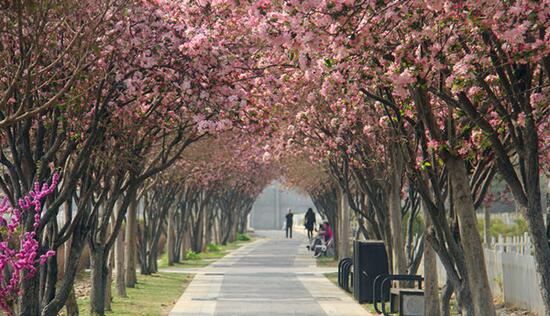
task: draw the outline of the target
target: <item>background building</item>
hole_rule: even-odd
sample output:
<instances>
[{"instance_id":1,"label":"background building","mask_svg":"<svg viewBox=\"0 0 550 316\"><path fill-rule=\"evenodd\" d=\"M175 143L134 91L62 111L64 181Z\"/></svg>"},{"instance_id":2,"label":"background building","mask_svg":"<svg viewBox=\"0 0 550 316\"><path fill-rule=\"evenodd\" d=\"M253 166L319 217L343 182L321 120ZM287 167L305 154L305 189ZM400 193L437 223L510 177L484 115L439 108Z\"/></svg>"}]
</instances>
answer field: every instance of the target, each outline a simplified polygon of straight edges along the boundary
<instances>
[{"instance_id":1,"label":"background building","mask_svg":"<svg viewBox=\"0 0 550 316\"><path fill-rule=\"evenodd\" d=\"M255 202L252 209L250 220L250 226L254 229L269 229L280 230L283 228L284 218L287 212L288 208L292 209L294 215L294 224L298 230L303 224L303 216L309 207L315 209L313 203L309 197L297 191L284 187L280 182L276 181L264 189Z\"/></svg>"}]
</instances>

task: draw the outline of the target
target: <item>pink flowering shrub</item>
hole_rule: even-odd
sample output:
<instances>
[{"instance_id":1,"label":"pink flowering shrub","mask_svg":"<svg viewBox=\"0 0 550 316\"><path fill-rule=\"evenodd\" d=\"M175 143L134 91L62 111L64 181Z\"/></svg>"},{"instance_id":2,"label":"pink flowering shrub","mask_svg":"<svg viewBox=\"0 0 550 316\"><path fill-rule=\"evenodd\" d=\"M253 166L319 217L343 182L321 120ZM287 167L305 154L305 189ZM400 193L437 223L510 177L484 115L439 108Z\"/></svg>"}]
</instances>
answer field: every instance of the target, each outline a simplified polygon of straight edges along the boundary
<instances>
[{"instance_id":1,"label":"pink flowering shrub","mask_svg":"<svg viewBox=\"0 0 550 316\"><path fill-rule=\"evenodd\" d=\"M41 187L40 183L35 183L34 189L18 201L19 207L13 207L6 196L3 198L0 205L0 308L9 315L13 315L12 304L19 295L19 287L23 272L27 272L26 277L31 277L37 272L37 265L43 265L47 259L55 254L54 250L49 250L45 254L38 256L39 248L36 232L39 225L42 202L47 195L53 192L59 180L59 176L57 173L53 175L51 184L44 183ZM22 222L22 217L25 212L34 212L34 223L30 231L24 231L24 225Z\"/></svg>"}]
</instances>

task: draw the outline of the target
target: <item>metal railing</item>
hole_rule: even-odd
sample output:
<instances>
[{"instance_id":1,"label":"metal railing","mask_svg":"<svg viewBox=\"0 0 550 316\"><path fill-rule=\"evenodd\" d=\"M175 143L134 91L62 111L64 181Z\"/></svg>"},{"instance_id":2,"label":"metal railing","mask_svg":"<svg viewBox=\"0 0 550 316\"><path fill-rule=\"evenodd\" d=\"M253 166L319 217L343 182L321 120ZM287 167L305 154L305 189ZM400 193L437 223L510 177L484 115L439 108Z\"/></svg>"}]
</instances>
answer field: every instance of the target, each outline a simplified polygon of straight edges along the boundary
<instances>
[{"instance_id":1,"label":"metal railing","mask_svg":"<svg viewBox=\"0 0 550 316\"><path fill-rule=\"evenodd\" d=\"M350 293L351 293L351 286L353 285L352 283L350 287L350 279L352 279L352 271L353 263L351 258L344 258L339 262L338 267L338 283L339 287L340 287Z\"/></svg>"},{"instance_id":2,"label":"metal railing","mask_svg":"<svg viewBox=\"0 0 550 316\"><path fill-rule=\"evenodd\" d=\"M389 315L389 314L386 310L385 302L389 301L390 297L385 297L385 293L389 294L389 291L384 291L385 288L388 288L392 285L388 282L395 281L412 281L418 283L418 289L422 289L423 277L418 275L389 275L380 275L375 278L373 285L373 305L375 310L378 314ZM381 310L378 306L379 301L377 298L380 292L380 296Z\"/></svg>"}]
</instances>

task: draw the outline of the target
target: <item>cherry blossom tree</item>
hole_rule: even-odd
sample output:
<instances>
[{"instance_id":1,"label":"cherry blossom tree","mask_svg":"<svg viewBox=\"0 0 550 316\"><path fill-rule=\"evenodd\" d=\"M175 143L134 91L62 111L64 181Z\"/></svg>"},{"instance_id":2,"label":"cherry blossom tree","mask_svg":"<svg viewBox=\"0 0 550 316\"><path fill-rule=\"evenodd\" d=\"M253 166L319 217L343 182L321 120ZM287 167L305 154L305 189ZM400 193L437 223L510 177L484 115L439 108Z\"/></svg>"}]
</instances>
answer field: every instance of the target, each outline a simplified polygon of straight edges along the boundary
<instances>
[{"instance_id":1,"label":"cherry blossom tree","mask_svg":"<svg viewBox=\"0 0 550 316\"><path fill-rule=\"evenodd\" d=\"M167 234L172 261L181 258L184 236L189 247L201 252L214 234L221 244L234 240L262 188L283 173L287 182L309 193L321 212L337 224L338 197L343 194L357 215L367 219L367 234L384 239L395 273L415 273L423 251L412 244L411 226L422 205L428 226L423 236L442 261L449 279L443 297L443 313L448 313L448 300L454 290L465 315L495 315L475 215L496 172L504 179L529 226L545 305L550 310L550 250L541 208L540 174L548 169L548 87L550 64L548 41L548 3L532 1L328 1L159 1L68 1L65 7L16 2L5 5L5 13L0 19L2 33L0 77L0 140L1 188L11 205L53 175L50 164L59 166L63 181L48 196L38 219L22 216L21 225L36 232L31 238L41 248L54 250L67 244L70 261L62 279L57 281L56 254L49 257L44 267L44 278L22 278L21 314L57 315L72 291L77 261L87 240L92 254L92 313L103 316L111 269L108 258L123 248L121 230L125 220L127 275L117 274L119 294L124 295L124 284L135 285L137 229L148 232L140 241L142 272L154 272L159 236ZM144 226L137 225L136 200L150 197ZM430 314L438 315L437 294L427 295ZM402 230L405 212L410 213L407 233ZM62 226L55 219L65 204ZM436 284L431 272L426 282ZM433 256L423 261L435 262Z\"/></svg>"}]
</instances>

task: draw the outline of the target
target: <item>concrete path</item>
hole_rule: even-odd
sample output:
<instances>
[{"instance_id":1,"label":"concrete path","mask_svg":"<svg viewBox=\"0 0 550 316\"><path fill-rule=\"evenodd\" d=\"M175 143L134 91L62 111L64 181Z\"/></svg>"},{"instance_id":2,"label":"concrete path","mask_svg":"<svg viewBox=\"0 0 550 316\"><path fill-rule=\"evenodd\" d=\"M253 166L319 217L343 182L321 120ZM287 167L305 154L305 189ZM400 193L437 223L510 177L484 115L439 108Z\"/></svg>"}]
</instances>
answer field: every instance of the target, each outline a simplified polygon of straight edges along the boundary
<instances>
[{"instance_id":1,"label":"concrete path","mask_svg":"<svg viewBox=\"0 0 550 316\"><path fill-rule=\"evenodd\" d=\"M193 273L197 273L195 277L169 314L171 316L219 316L242 315L250 316L269 315L354 316L371 315L344 292L324 277L322 273L335 272L336 268L316 268L314 259L305 249L305 238L299 233L294 240L283 239L283 231L257 231L258 240L230 253L223 258L202 269L166 269L162 271Z\"/></svg>"}]
</instances>

